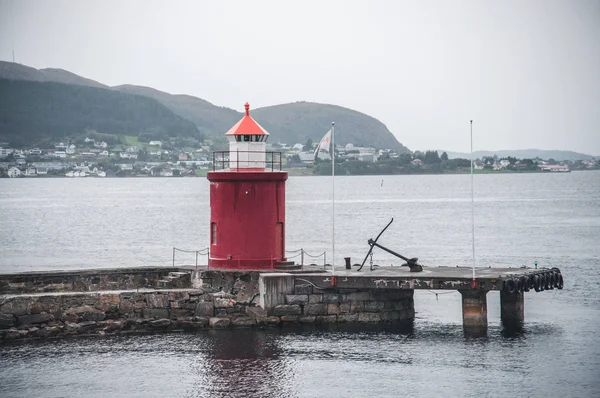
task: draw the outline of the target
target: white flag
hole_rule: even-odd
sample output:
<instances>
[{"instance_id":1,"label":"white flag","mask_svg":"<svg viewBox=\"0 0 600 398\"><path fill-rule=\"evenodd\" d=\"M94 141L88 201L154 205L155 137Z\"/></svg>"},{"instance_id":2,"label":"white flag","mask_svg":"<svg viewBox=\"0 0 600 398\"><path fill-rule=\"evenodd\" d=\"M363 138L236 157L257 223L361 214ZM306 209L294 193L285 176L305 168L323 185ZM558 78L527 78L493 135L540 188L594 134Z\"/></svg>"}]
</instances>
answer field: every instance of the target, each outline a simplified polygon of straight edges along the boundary
<instances>
[{"instance_id":1,"label":"white flag","mask_svg":"<svg viewBox=\"0 0 600 398\"><path fill-rule=\"evenodd\" d=\"M321 140L316 149L314 154L315 160L318 156L319 150L323 150L327 152L330 152L330 148L331 134L332 133L331 128L324 136Z\"/></svg>"}]
</instances>

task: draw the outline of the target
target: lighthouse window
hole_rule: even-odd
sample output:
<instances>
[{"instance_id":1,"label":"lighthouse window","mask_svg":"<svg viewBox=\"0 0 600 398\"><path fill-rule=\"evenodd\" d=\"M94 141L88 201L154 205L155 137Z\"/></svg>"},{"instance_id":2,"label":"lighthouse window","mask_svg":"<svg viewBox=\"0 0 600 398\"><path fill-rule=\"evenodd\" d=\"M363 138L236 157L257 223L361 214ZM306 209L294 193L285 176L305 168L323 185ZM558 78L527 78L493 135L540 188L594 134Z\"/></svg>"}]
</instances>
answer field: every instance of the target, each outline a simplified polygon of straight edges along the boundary
<instances>
[{"instance_id":1,"label":"lighthouse window","mask_svg":"<svg viewBox=\"0 0 600 398\"><path fill-rule=\"evenodd\" d=\"M217 245L217 227L215 222L212 222L211 225L211 244L215 245L216 243Z\"/></svg>"},{"instance_id":2,"label":"lighthouse window","mask_svg":"<svg viewBox=\"0 0 600 398\"><path fill-rule=\"evenodd\" d=\"M235 137L236 141L240 142L242 137L239 135L235 135Z\"/></svg>"},{"instance_id":3,"label":"lighthouse window","mask_svg":"<svg viewBox=\"0 0 600 398\"><path fill-rule=\"evenodd\" d=\"M244 135L244 142L249 142L250 140L250 135Z\"/></svg>"},{"instance_id":4,"label":"lighthouse window","mask_svg":"<svg viewBox=\"0 0 600 398\"><path fill-rule=\"evenodd\" d=\"M260 135L256 135L254 136L255 140L253 141L257 142L261 142L262 141L262 137Z\"/></svg>"}]
</instances>

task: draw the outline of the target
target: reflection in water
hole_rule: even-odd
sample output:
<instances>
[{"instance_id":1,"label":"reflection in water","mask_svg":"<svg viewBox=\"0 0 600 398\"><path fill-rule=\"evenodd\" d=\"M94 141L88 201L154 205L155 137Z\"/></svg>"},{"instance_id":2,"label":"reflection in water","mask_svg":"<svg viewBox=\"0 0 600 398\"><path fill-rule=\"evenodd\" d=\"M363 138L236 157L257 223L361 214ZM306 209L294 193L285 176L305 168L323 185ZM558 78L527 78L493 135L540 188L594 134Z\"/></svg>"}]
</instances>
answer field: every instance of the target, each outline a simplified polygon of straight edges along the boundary
<instances>
[{"instance_id":1,"label":"reflection in water","mask_svg":"<svg viewBox=\"0 0 600 398\"><path fill-rule=\"evenodd\" d=\"M228 330L212 330L207 333L204 356L196 361L192 366L192 371L197 375L197 379L187 392L185 396L196 397L233 396L255 397L276 396L294 396L292 384L293 380L290 368L281 354L281 349L278 345L277 334L268 330Z\"/></svg>"}]
</instances>

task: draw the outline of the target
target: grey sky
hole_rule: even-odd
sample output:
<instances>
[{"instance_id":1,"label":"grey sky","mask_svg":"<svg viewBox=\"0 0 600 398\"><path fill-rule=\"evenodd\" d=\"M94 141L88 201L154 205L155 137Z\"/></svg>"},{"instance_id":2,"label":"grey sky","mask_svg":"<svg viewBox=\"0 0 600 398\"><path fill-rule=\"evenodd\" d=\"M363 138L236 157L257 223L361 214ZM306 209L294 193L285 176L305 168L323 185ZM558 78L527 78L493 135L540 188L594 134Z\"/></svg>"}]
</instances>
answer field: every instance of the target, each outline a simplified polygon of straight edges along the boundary
<instances>
[{"instance_id":1,"label":"grey sky","mask_svg":"<svg viewBox=\"0 0 600 398\"><path fill-rule=\"evenodd\" d=\"M246 100L256 107L301 100L335 104L355 109L380 119L410 149L469 150L469 119L474 119L474 148L491 150L536 148L573 150L600 156L600 0L482 1L445 0L435 1L260 1L12 1L0 0L0 59L10 61L14 42L16 61L36 68L59 67L112 86L127 83L149 86L172 93L186 93L241 111ZM344 120L335 120L339 129L343 129Z\"/></svg>"}]
</instances>

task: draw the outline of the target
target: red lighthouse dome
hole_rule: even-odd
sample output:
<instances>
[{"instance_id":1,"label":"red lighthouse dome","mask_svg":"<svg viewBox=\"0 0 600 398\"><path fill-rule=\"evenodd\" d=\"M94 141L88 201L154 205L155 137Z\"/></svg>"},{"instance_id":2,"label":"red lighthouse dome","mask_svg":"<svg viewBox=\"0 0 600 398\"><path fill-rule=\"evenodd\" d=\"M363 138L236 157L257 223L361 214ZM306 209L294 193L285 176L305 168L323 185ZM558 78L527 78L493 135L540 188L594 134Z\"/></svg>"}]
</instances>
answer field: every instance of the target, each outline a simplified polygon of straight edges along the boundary
<instances>
[{"instance_id":1,"label":"red lighthouse dome","mask_svg":"<svg viewBox=\"0 0 600 398\"><path fill-rule=\"evenodd\" d=\"M277 263L285 261L285 184L287 172L281 171L281 153L266 152L266 143L269 133L250 116L249 103L245 103L245 116L225 134L229 142L229 151L217 152L213 153L213 172L209 172L207 177L210 182L210 204L211 210L209 267L233 269L273 269Z\"/></svg>"}]
</instances>

